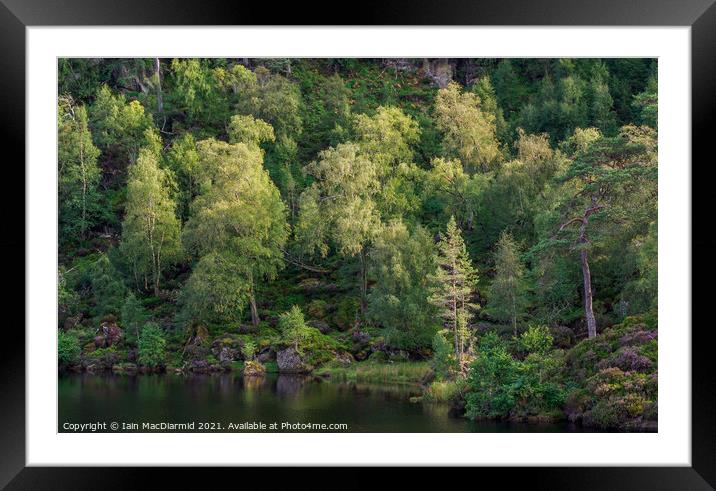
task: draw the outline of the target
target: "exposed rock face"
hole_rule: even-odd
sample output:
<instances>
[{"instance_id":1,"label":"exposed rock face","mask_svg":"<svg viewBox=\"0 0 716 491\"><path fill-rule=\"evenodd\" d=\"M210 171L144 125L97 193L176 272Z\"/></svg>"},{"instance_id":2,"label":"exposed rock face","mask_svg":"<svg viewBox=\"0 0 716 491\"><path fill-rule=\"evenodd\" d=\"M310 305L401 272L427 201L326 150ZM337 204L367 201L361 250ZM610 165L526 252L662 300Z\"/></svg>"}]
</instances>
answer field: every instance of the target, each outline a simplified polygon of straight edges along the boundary
<instances>
[{"instance_id":1,"label":"exposed rock face","mask_svg":"<svg viewBox=\"0 0 716 491\"><path fill-rule=\"evenodd\" d=\"M440 58L436 59L424 59L423 66L423 70L426 76L431 79L441 88L445 88L453 79L453 66L449 63L448 59Z\"/></svg>"},{"instance_id":2,"label":"exposed rock face","mask_svg":"<svg viewBox=\"0 0 716 491\"><path fill-rule=\"evenodd\" d=\"M97 348L103 348L110 347L118 343L122 337L122 330L114 321L105 321L100 326L94 339L94 343Z\"/></svg>"},{"instance_id":3,"label":"exposed rock face","mask_svg":"<svg viewBox=\"0 0 716 491\"><path fill-rule=\"evenodd\" d=\"M289 347L277 352L277 362L280 373L309 373L313 368L304 363L300 356L293 347Z\"/></svg>"}]
</instances>

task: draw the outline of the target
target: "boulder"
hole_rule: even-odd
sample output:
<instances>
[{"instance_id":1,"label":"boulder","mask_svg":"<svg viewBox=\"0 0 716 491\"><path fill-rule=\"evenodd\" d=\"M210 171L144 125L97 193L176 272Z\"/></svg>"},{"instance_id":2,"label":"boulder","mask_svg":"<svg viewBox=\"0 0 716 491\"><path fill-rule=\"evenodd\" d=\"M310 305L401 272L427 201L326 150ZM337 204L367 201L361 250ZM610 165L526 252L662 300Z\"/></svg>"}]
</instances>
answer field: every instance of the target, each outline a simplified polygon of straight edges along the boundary
<instances>
[{"instance_id":1,"label":"boulder","mask_svg":"<svg viewBox=\"0 0 716 491\"><path fill-rule=\"evenodd\" d=\"M101 324L98 332L98 336L102 336L104 339L104 346L109 347L115 345L119 342L122 337L122 331L120 327L113 321L106 321Z\"/></svg>"},{"instance_id":2,"label":"boulder","mask_svg":"<svg viewBox=\"0 0 716 491\"><path fill-rule=\"evenodd\" d=\"M216 339L211 343L210 350L211 354L221 362L230 362L240 358L240 351L243 344L241 340L235 335L225 335Z\"/></svg>"},{"instance_id":3,"label":"boulder","mask_svg":"<svg viewBox=\"0 0 716 491\"><path fill-rule=\"evenodd\" d=\"M189 364L188 369L193 372L198 373L209 373L211 368L209 363L205 360L192 360Z\"/></svg>"},{"instance_id":4,"label":"boulder","mask_svg":"<svg viewBox=\"0 0 716 491\"><path fill-rule=\"evenodd\" d=\"M288 347L277 352L277 362L280 373L308 373L312 371L312 367L303 362L300 356L293 347Z\"/></svg>"},{"instance_id":5,"label":"boulder","mask_svg":"<svg viewBox=\"0 0 716 491\"><path fill-rule=\"evenodd\" d=\"M220 350L218 358L220 362L229 362L233 361L237 358L239 353L238 350L228 347L224 347Z\"/></svg>"}]
</instances>

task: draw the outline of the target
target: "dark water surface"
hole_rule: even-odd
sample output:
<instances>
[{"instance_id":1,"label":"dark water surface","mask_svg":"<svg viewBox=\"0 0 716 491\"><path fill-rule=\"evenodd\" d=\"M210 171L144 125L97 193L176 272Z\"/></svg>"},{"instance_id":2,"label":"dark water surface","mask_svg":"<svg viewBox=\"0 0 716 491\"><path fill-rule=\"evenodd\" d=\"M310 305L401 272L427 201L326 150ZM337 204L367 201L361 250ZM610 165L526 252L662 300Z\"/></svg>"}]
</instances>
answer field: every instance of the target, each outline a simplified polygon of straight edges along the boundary
<instances>
[{"instance_id":1,"label":"dark water surface","mask_svg":"<svg viewBox=\"0 0 716 491\"><path fill-rule=\"evenodd\" d=\"M110 375L76 374L59 376L59 410L58 431L92 431L89 427L73 430L71 424L105 423L94 427L94 431L112 432L111 423L119 424L118 431L180 431L225 432L258 431L239 426L248 423L264 423L267 431L301 431L282 427L282 423L347 424L347 430L323 429L316 428L311 431L386 432L552 432L581 431L569 424L523 424L488 422L473 422L449 416L447 406L439 404L410 403L409 398L420 394L420 387L403 385L378 385L330 382L310 377L283 375L269 375L263 378L245 378L237 373L205 375ZM165 428L143 428L142 423L193 423L193 427ZM136 422L137 428L121 426ZM273 422L278 426L273 430L269 427ZM230 422L238 427L229 428Z\"/></svg>"}]
</instances>

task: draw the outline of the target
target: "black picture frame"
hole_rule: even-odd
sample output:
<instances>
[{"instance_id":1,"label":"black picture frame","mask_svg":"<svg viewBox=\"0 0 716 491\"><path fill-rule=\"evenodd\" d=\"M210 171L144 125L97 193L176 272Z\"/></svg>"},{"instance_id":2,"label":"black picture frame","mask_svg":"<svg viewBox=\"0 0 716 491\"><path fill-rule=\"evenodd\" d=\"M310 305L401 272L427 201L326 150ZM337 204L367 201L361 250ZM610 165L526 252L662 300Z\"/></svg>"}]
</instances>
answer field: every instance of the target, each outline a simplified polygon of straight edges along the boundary
<instances>
[{"instance_id":1,"label":"black picture frame","mask_svg":"<svg viewBox=\"0 0 716 491\"><path fill-rule=\"evenodd\" d=\"M713 165L708 134L716 107L716 0L601 0L576 2L568 0L444 0L440 2L385 0L376 5L365 3L346 5L344 10L318 4L254 2L245 4L220 0L114 0L0 0L0 119L5 181L2 208L0 255L5 261L5 311L15 315L4 319L0 365L0 486L9 489L127 489L145 481L147 469L91 468L42 468L25 466L25 333L18 327L26 321L18 305L25 304L24 267L16 258L32 259L25 254L25 187L16 184L25 181L25 27L30 26L132 25L286 25L298 23L313 25L458 25L663 26L691 26L692 60L692 224L711 229L709 183L704 171ZM716 427L712 413L716 406L711 345L713 327L695 315L692 321L692 467L589 468L564 468L480 469L480 480L496 476L503 485L524 481L532 488L567 489L713 489L716 483ZM692 234L692 264L698 264L699 278L708 279L714 272L713 260L709 260L715 242L711 234ZM708 305L709 288L699 289L692 276L692 306ZM424 479L418 470L400 476L403 485ZM359 468L343 474L345 482L363 481ZM171 469L172 478L187 482L188 471Z\"/></svg>"}]
</instances>

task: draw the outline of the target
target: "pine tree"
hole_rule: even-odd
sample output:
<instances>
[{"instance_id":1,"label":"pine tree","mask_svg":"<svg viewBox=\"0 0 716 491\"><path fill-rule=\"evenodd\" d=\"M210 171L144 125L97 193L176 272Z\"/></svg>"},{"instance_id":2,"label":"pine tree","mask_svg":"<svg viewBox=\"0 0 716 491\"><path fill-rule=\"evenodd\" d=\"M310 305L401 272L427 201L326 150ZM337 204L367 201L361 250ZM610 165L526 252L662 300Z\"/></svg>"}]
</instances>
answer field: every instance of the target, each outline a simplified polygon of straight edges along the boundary
<instances>
[{"instance_id":1,"label":"pine tree","mask_svg":"<svg viewBox=\"0 0 716 491\"><path fill-rule=\"evenodd\" d=\"M445 327L453 331L455 355L459 366L463 369L463 356L466 350L470 322L473 311L478 307L471 302L475 292L474 287L477 277L477 273L471 263L460 231L453 216L448 223L446 234L440 236L438 247L438 267L433 279L435 285L430 300L439 309L439 313L445 323Z\"/></svg>"}]
</instances>

